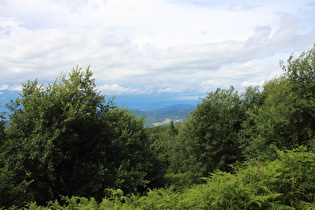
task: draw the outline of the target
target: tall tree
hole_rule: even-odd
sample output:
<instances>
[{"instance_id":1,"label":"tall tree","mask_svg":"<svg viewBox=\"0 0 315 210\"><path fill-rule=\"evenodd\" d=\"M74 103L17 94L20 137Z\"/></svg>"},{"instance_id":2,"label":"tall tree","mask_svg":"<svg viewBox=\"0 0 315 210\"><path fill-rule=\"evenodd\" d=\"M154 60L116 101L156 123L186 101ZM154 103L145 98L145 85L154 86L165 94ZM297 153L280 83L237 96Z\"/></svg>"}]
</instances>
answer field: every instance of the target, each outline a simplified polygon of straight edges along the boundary
<instances>
[{"instance_id":1,"label":"tall tree","mask_svg":"<svg viewBox=\"0 0 315 210\"><path fill-rule=\"evenodd\" d=\"M301 142L314 137L315 133L315 44L312 49L308 51L302 53L297 57L291 55L286 66L282 61L282 67L285 73L285 75L288 79L290 84L291 91L294 92L298 96L295 105L298 110L298 117L304 119L298 125L303 128L304 135L301 138Z\"/></svg>"},{"instance_id":2,"label":"tall tree","mask_svg":"<svg viewBox=\"0 0 315 210\"><path fill-rule=\"evenodd\" d=\"M297 111L294 105L296 98L296 94L290 91L289 84L285 77L280 77L269 81L264 86L262 94L263 101L247 111L248 116L242 125L244 127L240 133L241 138L240 139L243 154L248 158L256 158L259 156L263 159L273 159L277 156L275 148L284 149L288 149L293 148L299 145L298 136L300 132L296 127L296 123L300 120L296 116Z\"/></svg>"},{"instance_id":3,"label":"tall tree","mask_svg":"<svg viewBox=\"0 0 315 210\"><path fill-rule=\"evenodd\" d=\"M110 100L106 101L104 96L97 92L92 73L88 67L85 71L77 67L68 76L64 75L59 78L52 84L45 87L39 84L37 80L23 84L23 90L19 97L9 105L12 112L10 116L10 126L7 130L9 140L4 143L2 154L6 158L5 165L9 170L14 172L16 184L26 182L27 186L26 190L37 202L42 203L48 200L59 198L60 195L74 195L101 198L104 194L104 189L110 187L120 187L124 185L126 190L135 190L148 184L153 176L154 164L150 161L154 159L149 152L145 143L145 138L142 121L129 114L125 110L115 107Z\"/></svg>"},{"instance_id":4,"label":"tall tree","mask_svg":"<svg viewBox=\"0 0 315 210\"><path fill-rule=\"evenodd\" d=\"M307 144L310 140L314 139L315 131L315 80L315 46L312 50L302 53L299 57L290 56L286 67L283 61L281 64L285 74L269 81L264 85L264 89L262 93L262 102L247 112L249 116L243 124L244 128L241 133L242 135L241 142L244 154L249 158L255 158L259 157L263 159L273 159L277 157L276 148L283 150L288 149L292 149L302 144Z\"/></svg>"},{"instance_id":5,"label":"tall tree","mask_svg":"<svg viewBox=\"0 0 315 210\"><path fill-rule=\"evenodd\" d=\"M182 152L182 139L180 139L178 134L178 130L181 124L175 125L173 121L168 125L166 126L162 126L147 128L149 139L152 143L151 142L151 146L154 151L158 156L160 160L163 164L165 170L169 173L177 173L181 172L181 168L183 159Z\"/></svg>"},{"instance_id":6,"label":"tall tree","mask_svg":"<svg viewBox=\"0 0 315 210\"><path fill-rule=\"evenodd\" d=\"M6 113L0 113L0 148L1 146L2 145L4 141L5 135L4 130L5 132L5 119L4 114Z\"/></svg>"},{"instance_id":7,"label":"tall tree","mask_svg":"<svg viewBox=\"0 0 315 210\"><path fill-rule=\"evenodd\" d=\"M239 130L241 129L241 123L245 116L245 112L242 99L233 86L229 89L221 89L219 88L215 91L208 94L197 107L197 108L188 118L180 131L180 134L184 140L184 148L186 156L184 163L185 170L199 173L203 175L218 169L227 171L231 169L228 165L240 159L240 153L237 139Z\"/></svg>"}]
</instances>

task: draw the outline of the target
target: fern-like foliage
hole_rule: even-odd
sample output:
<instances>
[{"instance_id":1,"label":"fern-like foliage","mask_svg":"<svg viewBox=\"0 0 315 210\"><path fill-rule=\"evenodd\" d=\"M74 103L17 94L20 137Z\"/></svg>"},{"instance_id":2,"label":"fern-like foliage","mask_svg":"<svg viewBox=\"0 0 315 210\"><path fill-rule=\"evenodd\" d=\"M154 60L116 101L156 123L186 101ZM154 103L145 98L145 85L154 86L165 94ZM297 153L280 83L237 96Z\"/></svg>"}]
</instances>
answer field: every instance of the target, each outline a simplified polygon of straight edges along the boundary
<instances>
[{"instance_id":1,"label":"fern-like foliage","mask_svg":"<svg viewBox=\"0 0 315 210\"><path fill-rule=\"evenodd\" d=\"M297 148L299 149L284 151L278 151L278 158L274 161L258 162L254 160L233 166L236 173L230 173L219 171L213 173L208 177L203 178L207 183L201 184L190 185L186 188L173 185L163 188L155 189L151 190L144 196L137 195L125 196L122 190L107 189L107 197L99 204L92 198L70 197L72 198L64 197L65 204L61 205L57 201L49 203L47 207L38 206L34 203L29 204L29 209L143 209L147 210L160 209L225 209L238 210L251 209L255 210L276 209L315 209L315 150L304 147Z\"/></svg>"}]
</instances>

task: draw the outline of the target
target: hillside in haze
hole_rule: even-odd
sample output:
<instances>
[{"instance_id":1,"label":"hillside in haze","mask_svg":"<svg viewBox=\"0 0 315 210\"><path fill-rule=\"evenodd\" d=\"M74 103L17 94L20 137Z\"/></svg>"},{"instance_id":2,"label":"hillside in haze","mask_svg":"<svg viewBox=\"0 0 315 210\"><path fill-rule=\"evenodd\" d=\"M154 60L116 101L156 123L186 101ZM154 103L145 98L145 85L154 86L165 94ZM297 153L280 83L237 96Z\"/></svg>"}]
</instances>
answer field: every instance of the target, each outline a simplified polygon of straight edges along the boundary
<instances>
[{"instance_id":1,"label":"hillside in haze","mask_svg":"<svg viewBox=\"0 0 315 210\"><path fill-rule=\"evenodd\" d=\"M145 126L147 127L151 127L169 124L172 120L175 123L182 123L185 119L188 114L195 109L195 106L188 104L178 104L174 105L168 106L162 108L149 110L147 111L133 110L134 114L138 116L144 116L145 118Z\"/></svg>"}]
</instances>

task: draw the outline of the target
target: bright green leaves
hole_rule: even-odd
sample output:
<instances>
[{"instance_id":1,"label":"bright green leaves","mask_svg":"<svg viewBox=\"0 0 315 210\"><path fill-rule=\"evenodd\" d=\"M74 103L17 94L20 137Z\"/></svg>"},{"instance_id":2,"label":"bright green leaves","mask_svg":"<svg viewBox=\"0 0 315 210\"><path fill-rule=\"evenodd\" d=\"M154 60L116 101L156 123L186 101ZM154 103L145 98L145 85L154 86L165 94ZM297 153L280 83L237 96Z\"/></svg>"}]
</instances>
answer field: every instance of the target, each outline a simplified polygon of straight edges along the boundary
<instances>
[{"instance_id":1,"label":"bright green leaves","mask_svg":"<svg viewBox=\"0 0 315 210\"><path fill-rule=\"evenodd\" d=\"M298 57L294 57L292 54L288 60L288 64L286 67L283 62L281 64L283 69L291 84L293 89L303 95L303 97L310 97L314 98L315 97L314 92L315 94L315 44L314 47L310 50L306 52L301 53Z\"/></svg>"},{"instance_id":2,"label":"bright green leaves","mask_svg":"<svg viewBox=\"0 0 315 210\"><path fill-rule=\"evenodd\" d=\"M283 68L290 84L291 91L295 93L298 97L296 101L296 106L299 111L299 117L303 117L303 122L302 126L310 130L306 131L309 135L314 136L315 118L315 44L312 49L306 52L303 52L300 56L296 57L292 56L288 59L288 64L286 68L283 64Z\"/></svg>"},{"instance_id":3,"label":"bright green leaves","mask_svg":"<svg viewBox=\"0 0 315 210\"><path fill-rule=\"evenodd\" d=\"M259 104L247 111L248 116L242 125L244 129L241 132L241 142L243 150L243 154L249 158L256 157L260 155L264 156L263 158L275 158L276 154L274 148L277 147L284 149L289 148L293 148L299 145L299 140L297 136L299 132L296 126L299 120L296 116L296 109L294 105L296 100L296 95L290 91L288 81L283 77L269 81L265 86L262 93L263 99L262 103Z\"/></svg>"},{"instance_id":4,"label":"bright green leaves","mask_svg":"<svg viewBox=\"0 0 315 210\"><path fill-rule=\"evenodd\" d=\"M276 148L283 149L291 149L303 144L305 145L310 140L314 138L315 132L315 97L314 99L315 84L314 80L315 74L314 70L315 48L311 50L303 53L295 59L292 55L288 60L288 67L282 63L282 67L286 73L282 76L271 80L264 85L264 89L261 95L261 103L257 104L253 109L247 111L248 117L243 123L244 128L241 133L241 143L244 155L248 158L257 158L259 155L261 159L274 159L277 155L275 151Z\"/></svg>"}]
</instances>

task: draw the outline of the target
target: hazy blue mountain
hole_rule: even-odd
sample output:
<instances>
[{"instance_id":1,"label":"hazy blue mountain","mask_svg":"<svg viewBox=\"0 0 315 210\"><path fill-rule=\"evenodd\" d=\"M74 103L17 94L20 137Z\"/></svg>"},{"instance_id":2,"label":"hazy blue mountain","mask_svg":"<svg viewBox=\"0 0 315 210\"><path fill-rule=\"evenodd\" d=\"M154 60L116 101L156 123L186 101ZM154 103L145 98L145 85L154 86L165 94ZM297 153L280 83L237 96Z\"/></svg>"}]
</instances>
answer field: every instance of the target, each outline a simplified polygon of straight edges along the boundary
<instances>
[{"instance_id":1,"label":"hazy blue mountain","mask_svg":"<svg viewBox=\"0 0 315 210\"><path fill-rule=\"evenodd\" d=\"M133 110L134 114L138 116L144 116L146 117L145 126L149 127L154 126L164 125L168 124L172 121L175 123L182 123L185 119L188 114L195 109L195 106L188 104L177 104L175 105L167 106L162 108L149 110L147 111Z\"/></svg>"}]
</instances>

